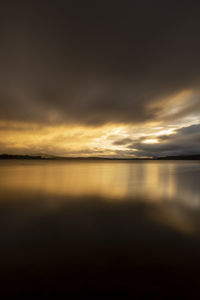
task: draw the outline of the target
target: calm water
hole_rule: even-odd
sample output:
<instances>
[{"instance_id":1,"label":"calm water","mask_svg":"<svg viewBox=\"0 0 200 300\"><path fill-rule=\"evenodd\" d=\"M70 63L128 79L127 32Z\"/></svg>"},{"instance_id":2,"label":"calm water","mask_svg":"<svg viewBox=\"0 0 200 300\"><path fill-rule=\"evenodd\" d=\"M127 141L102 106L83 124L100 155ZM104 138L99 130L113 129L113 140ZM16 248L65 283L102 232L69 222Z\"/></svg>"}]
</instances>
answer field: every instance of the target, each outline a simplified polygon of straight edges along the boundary
<instances>
[{"instance_id":1,"label":"calm water","mask_svg":"<svg viewBox=\"0 0 200 300\"><path fill-rule=\"evenodd\" d=\"M71 161L67 162L53 161L32 161L15 160L11 161L0 161L0 203L1 279L2 291L6 294L40 297L65 295L71 296L90 296L94 299L117 298L121 299L152 295L161 299L165 296L169 296L173 288L178 296L181 293L195 297L200 294L198 290L200 267L200 161L190 161L133 162L127 161Z\"/></svg>"}]
</instances>

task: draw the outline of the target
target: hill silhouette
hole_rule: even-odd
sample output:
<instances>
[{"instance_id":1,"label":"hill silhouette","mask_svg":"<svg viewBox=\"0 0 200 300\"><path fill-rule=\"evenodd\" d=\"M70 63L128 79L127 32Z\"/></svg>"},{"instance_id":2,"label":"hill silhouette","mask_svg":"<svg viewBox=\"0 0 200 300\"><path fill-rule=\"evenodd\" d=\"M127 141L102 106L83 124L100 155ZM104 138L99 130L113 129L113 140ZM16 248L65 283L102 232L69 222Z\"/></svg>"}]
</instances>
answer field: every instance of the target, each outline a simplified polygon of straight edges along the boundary
<instances>
[{"instance_id":1,"label":"hill silhouette","mask_svg":"<svg viewBox=\"0 0 200 300\"><path fill-rule=\"evenodd\" d=\"M15 159L34 160L200 160L200 154L196 155L192 155L174 156L159 157L149 158L119 158L99 157L65 157L46 155L27 155L9 154L0 154L0 159L10 160L11 159Z\"/></svg>"}]
</instances>

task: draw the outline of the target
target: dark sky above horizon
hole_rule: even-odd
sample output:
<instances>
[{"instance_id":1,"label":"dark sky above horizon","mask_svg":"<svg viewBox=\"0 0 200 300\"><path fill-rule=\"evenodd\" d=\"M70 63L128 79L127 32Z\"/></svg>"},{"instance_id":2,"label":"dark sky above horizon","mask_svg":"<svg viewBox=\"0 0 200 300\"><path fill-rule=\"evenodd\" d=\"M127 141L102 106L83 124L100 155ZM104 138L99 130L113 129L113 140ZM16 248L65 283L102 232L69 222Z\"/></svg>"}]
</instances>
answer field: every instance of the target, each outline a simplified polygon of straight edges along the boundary
<instances>
[{"instance_id":1,"label":"dark sky above horizon","mask_svg":"<svg viewBox=\"0 0 200 300\"><path fill-rule=\"evenodd\" d=\"M200 153L200 22L199 13L200 5L198 1L161 1L155 0L125 1L58 1L21 1L3 0L0 4L0 35L1 39L0 58L0 105L0 153L46 153L60 155L81 156L92 155L122 157L175 155Z\"/></svg>"}]
</instances>

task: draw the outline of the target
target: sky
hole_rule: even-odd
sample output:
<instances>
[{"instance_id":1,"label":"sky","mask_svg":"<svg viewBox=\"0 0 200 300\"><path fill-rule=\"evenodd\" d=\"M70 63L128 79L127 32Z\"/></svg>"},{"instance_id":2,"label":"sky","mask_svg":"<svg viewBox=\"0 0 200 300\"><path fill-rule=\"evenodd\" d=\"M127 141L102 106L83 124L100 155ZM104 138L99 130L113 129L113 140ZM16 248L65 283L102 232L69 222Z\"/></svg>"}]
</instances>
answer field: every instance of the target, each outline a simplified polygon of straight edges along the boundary
<instances>
[{"instance_id":1,"label":"sky","mask_svg":"<svg viewBox=\"0 0 200 300\"><path fill-rule=\"evenodd\" d=\"M175 155L200 154L200 20L199 15L200 5L199 1L131 0L72 1L52 0L45 1L1 0L0 5L0 132L0 153L21 154L46 154L62 156L89 156L112 157L151 157Z\"/></svg>"}]
</instances>

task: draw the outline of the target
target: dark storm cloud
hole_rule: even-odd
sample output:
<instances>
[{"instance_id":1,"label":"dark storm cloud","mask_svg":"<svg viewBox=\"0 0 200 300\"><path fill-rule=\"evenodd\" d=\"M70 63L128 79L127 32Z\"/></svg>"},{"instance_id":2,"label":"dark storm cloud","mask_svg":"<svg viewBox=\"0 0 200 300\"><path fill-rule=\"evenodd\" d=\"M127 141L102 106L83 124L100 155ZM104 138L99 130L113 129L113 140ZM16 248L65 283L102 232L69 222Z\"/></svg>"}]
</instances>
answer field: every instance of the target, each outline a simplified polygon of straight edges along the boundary
<instances>
[{"instance_id":1,"label":"dark storm cloud","mask_svg":"<svg viewBox=\"0 0 200 300\"><path fill-rule=\"evenodd\" d=\"M125 139L115 141L114 140L113 145L118 145L116 146L121 145L128 145L132 143L134 141L132 139L128 138L123 138Z\"/></svg>"},{"instance_id":2,"label":"dark storm cloud","mask_svg":"<svg viewBox=\"0 0 200 300\"><path fill-rule=\"evenodd\" d=\"M171 96L185 89L191 89L198 90L200 75L200 27L199 10L200 6L198 1L70 1L8 1L0 2L0 36L1 40L0 59L1 68L0 73L1 84L0 91L0 101L1 105L0 118L5 119L46 122L77 122L89 124L98 124L106 122L142 122L159 118L160 109L147 106L152 102ZM200 111L199 99L192 99L189 105L180 112L181 117L195 111Z\"/></svg>"},{"instance_id":3,"label":"dark storm cloud","mask_svg":"<svg viewBox=\"0 0 200 300\"><path fill-rule=\"evenodd\" d=\"M179 155L200 154L200 124L197 125L194 125L182 128L178 130L173 135L163 136L159 137L159 143L151 144L147 144L138 142L134 142L134 143L128 147L130 153L131 148L137 150L132 152L132 154L136 154L138 156L147 156L154 157L175 155Z\"/></svg>"}]
</instances>

